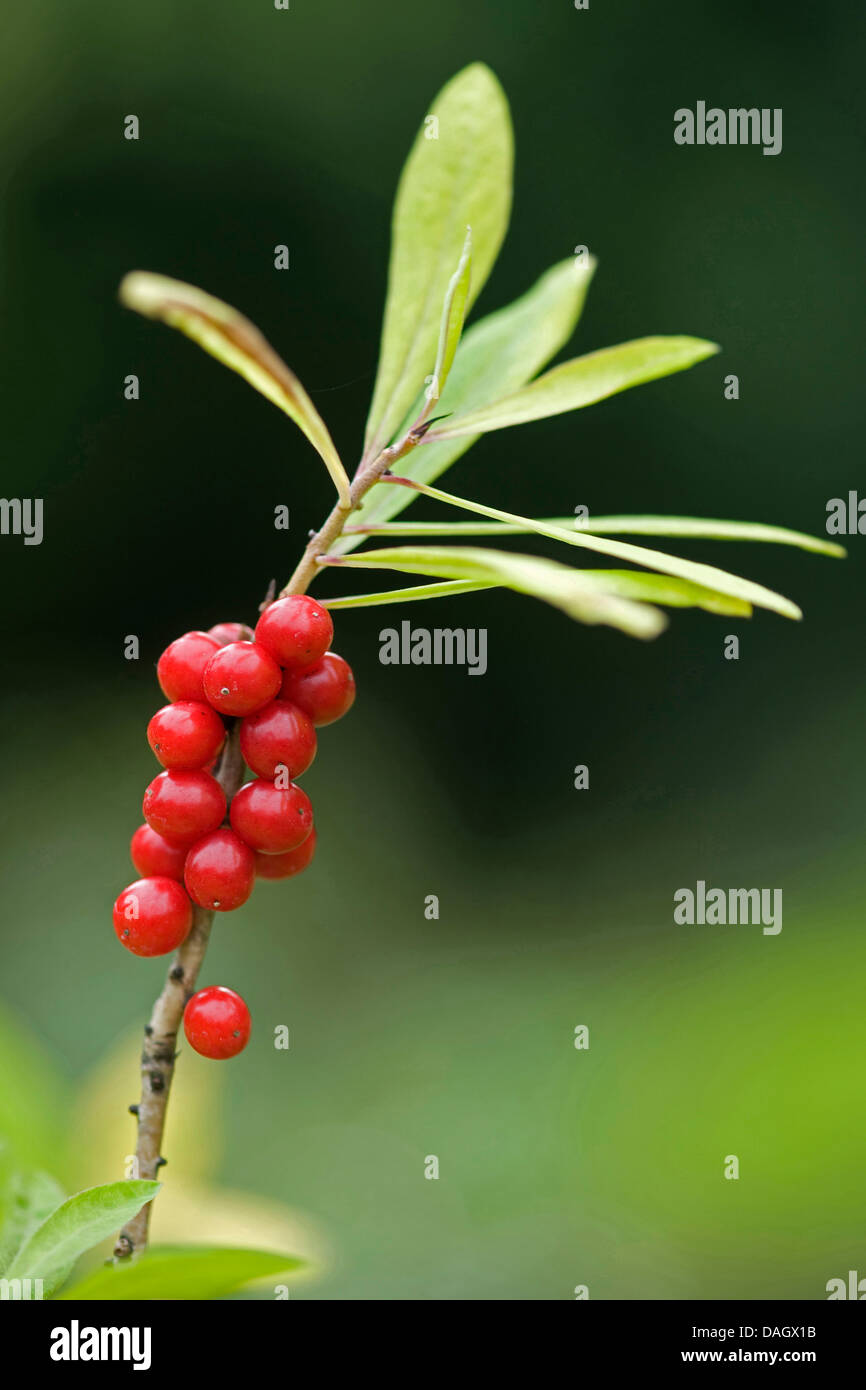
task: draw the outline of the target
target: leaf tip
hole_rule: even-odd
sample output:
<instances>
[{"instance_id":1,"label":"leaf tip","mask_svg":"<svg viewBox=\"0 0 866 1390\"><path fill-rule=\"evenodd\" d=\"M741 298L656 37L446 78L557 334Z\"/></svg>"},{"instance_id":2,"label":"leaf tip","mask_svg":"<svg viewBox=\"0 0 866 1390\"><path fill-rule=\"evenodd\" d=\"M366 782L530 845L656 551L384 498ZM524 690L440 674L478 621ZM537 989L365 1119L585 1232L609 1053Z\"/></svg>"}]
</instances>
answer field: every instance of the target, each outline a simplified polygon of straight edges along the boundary
<instances>
[{"instance_id":1,"label":"leaf tip","mask_svg":"<svg viewBox=\"0 0 866 1390\"><path fill-rule=\"evenodd\" d=\"M146 273L139 271L131 271L124 276L118 288L118 299L123 306L132 309L136 308L144 277Z\"/></svg>"},{"instance_id":2,"label":"leaf tip","mask_svg":"<svg viewBox=\"0 0 866 1390\"><path fill-rule=\"evenodd\" d=\"M485 62L479 59L468 64L455 75L453 81L476 79L483 82L487 82L502 90L502 85L493 69Z\"/></svg>"},{"instance_id":3,"label":"leaf tip","mask_svg":"<svg viewBox=\"0 0 866 1390\"><path fill-rule=\"evenodd\" d=\"M697 339L690 339L696 350L700 354L701 358L707 358L722 352L722 345L709 340Z\"/></svg>"},{"instance_id":4,"label":"leaf tip","mask_svg":"<svg viewBox=\"0 0 866 1390\"><path fill-rule=\"evenodd\" d=\"M642 641L653 641L669 628L670 621L666 613L652 605L640 604L641 611L639 619L633 619L624 627L625 633Z\"/></svg>"},{"instance_id":5,"label":"leaf tip","mask_svg":"<svg viewBox=\"0 0 866 1390\"><path fill-rule=\"evenodd\" d=\"M153 318L159 317L160 309L172 291L187 290L189 287L167 277L150 272L135 270L125 275L118 289L118 298L122 305L143 315Z\"/></svg>"}]
</instances>

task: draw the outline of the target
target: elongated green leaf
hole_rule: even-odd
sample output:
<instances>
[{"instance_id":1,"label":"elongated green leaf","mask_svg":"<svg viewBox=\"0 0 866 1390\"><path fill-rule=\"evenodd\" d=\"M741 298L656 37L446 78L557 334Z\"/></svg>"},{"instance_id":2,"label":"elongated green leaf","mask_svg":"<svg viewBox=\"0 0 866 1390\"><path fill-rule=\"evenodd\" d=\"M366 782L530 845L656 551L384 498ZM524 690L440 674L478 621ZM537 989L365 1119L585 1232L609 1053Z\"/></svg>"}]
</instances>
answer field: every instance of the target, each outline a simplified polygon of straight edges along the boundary
<instances>
[{"instance_id":1,"label":"elongated green leaf","mask_svg":"<svg viewBox=\"0 0 866 1390\"><path fill-rule=\"evenodd\" d=\"M522 524L528 531L575 546L618 558L661 573L677 577L794 619L802 618L801 610L789 600L763 586L718 568L627 543L603 538L580 530L570 530L473 502L414 481L410 486L416 491L447 504L488 517L496 521ZM400 486L400 480L393 479L389 485Z\"/></svg>"},{"instance_id":2,"label":"elongated green leaf","mask_svg":"<svg viewBox=\"0 0 866 1390\"><path fill-rule=\"evenodd\" d=\"M670 516L598 515L578 522L572 515L537 519L538 524L565 529L573 528L596 535L623 534L775 543L795 546L807 551L838 557L846 557L845 548L823 538L768 524ZM490 536L529 533L535 528L525 523L470 521L453 522L441 521L410 522L401 521L346 527L347 534L361 536Z\"/></svg>"},{"instance_id":3,"label":"elongated green leaf","mask_svg":"<svg viewBox=\"0 0 866 1390\"><path fill-rule=\"evenodd\" d=\"M762 523L668 516L611 516L591 517L579 523L579 529L602 534L639 534L665 537L700 538L784 544L831 556L844 558L847 553L843 547L825 539L787 528ZM562 519L562 524L578 525L575 518Z\"/></svg>"},{"instance_id":4,"label":"elongated green leaf","mask_svg":"<svg viewBox=\"0 0 866 1390\"><path fill-rule=\"evenodd\" d=\"M676 607L698 607L713 613L731 616L749 617L752 613L752 605L744 600L726 595L704 586L670 576L626 570L603 569L580 571L598 579L606 591L621 597Z\"/></svg>"},{"instance_id":5,"label":"elongated green leaf","mask_svg":"<svg viewBox=\"0 0 866 1390\"><path fill-rule=\"evenodd\" d=\"M427 438L432 442L466 434L472 435L541 419L587 406L637 385L686 369L719 351L718 344L687 337L647 337L597 351L561 364L516 392L465 414L458 414L431 430Z\"/></svg>"},{"instance_id":6,"label":"elongated green leaf","mask_svg":"<svg viewBox=\"0 0 866 1390\"><path fill-rule=\"evenodd\" d=\"M597 581L600 589L613 596L677 607L701 607L712 613L749 617L753 606L743 600L727 596L709 588L669 576L622 570L580 570L582 576ZM329 609L348 609L404 603L458 595L498 587L489 583L477 581L450 580L431 584L320 601Z\"/></svg>"},{"instance_id":7,"label":"elongated green leaf","mask_svg":"<svg viewBox=\"0 0 866 1390\"><path fill-rule=\"evenodd\" d=\"M447 381L462 332L471 277L471 228L467 228L466 238L459 263L449 283L443 306L438 346L432 381L426 395L428 400L435 401L439 399Z\"/></svg>"},{"instance_id":8,"label":"elongated green leaf","mask_svg":"<svg viewBox=\"0 0 866 1390\"><path fill-rule=\"evenodd\" d=\"M490 583L457 580L425 585L419 585L388 591L342 597L320 601L324 607L331 609L348 609L418 601L442 597L447 597L494 587Z\"/></svg>"},{"instance_id":9,"label":"elongated green leaf","mask_svg":"<svg viewBox=\"0 0 866 1390\"><path fill-rule=\"evenodd\" d=\"M11 1173L0 1198L0 1275L4 1275L18 1252L33 1233L64 1200L64 1191L54 1178L44 1172L37 1171L28 1173Z\"/></svg>"},{"instance_id":10,"label":"elongated green leaf","mask_svg":"<svg viewBox=\"0 0 866 1390\"><path fill-rule=\"evenodd\" d=\"M159 1183L140 1180L131 1180L112 1183L85 1190L67 1199L36 1229L19 1251L9 1268L8 1278L43 1278L46 1296L63 1280L57 1272L64 1271L84 1252L111 1234L137 1213L144 1204L155 1196L160 1187Z\"/></svg>"},{"instance_id":11,"label":"elongated green leaf","mask_svg":"<svg viewBox=\"0 0 866 1390\"><path fill-rule=\"evenodd\" d=\"M378 372L366 431L365 458L377 454L393 437L423 385L436 353L442 304L448 281L458 260L468 224L473 230L473 277L466 304L467 313L487 279L506 231L511 201L513 142L507 101L495 76L484 64L474 63L457 74L435 98L401 174L394 208L391 257Z\"/></svg>"},{"instance_id":12,"label":"elongated green leaf","mask_svg":"<svg viewBox=\"0 0 866 1390\"><path fill-rule=\"evenodd\" d=\"M300 382L253 324L230 306L192 286L166 277L145 272L132 272L123 279L119 293L123 304L147 317L160 320L184 333L208 353L241 376L296 423L323 459L342 499L348 501L349 481L327 428Z\"/></svg>"},{"instance_id":13,"label":"elongated green leaf","mask_svg":"<svg viewBox=\"0 0 866 1390\"><path fill-rule=\"evenodd\" d=\"M567 259L551 268L519 299L468 328L459 344L450 375L435 414L466 412L524 384L560 350L573 334L596 266L592 258L584 265ZM409 476L432 483L471 447L477 437L459 437L416 448L401 465ZM359 525L381 522L397 514L414 499L410 491L379 485L370 490L355 517ZM346 553L358 544L358 538L347 531L334 548L334 553ZM424 400L421 395L412 402L398 434L417 417Z\"/></svg>"},{"instance_id":14,"label":"elongated green leaf","mask_svg":"<svg viewBox=\"0 0 866 1390\"><path fill-rule=\"evenodd\" d=\"M476 582L488 586L503 586L543 600L559 608L574 619L589 624L606 624L643 639L653 638L666 627L666 616L656 608L610 594L597 577L535 556L467 547L394 547L331 560L326 559L321 563L363 568L380 568Z\"/></svg>"},{"instance_id":15,"label":"elongated green leaf","mask_svg":"<svg viewBox=\"0 0 866 1390\"><path fill-rule=\"evenodd\" d=\"M129 1263L99 1268L60 1295L60 1300L137 1300L152 1301L175 1300L206 1300L223 1298L254 1282L266 1279L276 1284L283 1281L283 1277L303 1267L305 1262L295 1257L255 1250L200 1246L156 1246Z\"/></svg>"}]
</instances>

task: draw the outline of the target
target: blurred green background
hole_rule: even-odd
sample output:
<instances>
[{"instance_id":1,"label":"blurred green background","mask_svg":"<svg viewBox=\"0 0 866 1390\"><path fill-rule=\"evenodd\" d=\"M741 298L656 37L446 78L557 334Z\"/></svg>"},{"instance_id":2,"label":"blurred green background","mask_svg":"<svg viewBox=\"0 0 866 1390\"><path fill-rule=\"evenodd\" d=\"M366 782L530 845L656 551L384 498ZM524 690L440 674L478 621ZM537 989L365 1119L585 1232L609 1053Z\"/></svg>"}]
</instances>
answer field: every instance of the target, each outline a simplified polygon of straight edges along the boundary
<instances>
[{"instance_id":1,"label":"blurred green background","mask_svg":"<svg viewBox=\"0 0 866 1390\"><path fill-rule=\"evenodd\" d=\"M126 849L153 766L143 728L161 699L152 668L165 642L188 628L252 616L271 576L282 582L331 499L327 477L307 443L278 412L184 340L117 307L116 284L136 266L191 280L252 316L302 378L348 461L356 458L376 363L394 184L414 133L442 82L476 57L494 67L512 102L518 156L512 229L477 313L502 306L580 243L601 263L571 353L650 333L693 333L722 343L721 357L578 414L483 438L450 475L454 489L519 512L651 511L762 520L822 533L827 500L860 485L863 181L856 175L864 16L849 5L668 4L442 0L434 7L293 0L289 11L219 0L117 7L102 0L35 0L6 14L1 103L4 495L45 497L45 542L0 541L4 611L1 985L13 1032L4 1053L6 1123L41 1163L82 1184L119 1177L134 1131L121 1106L136 1098L135 1042L166 968L120 951L110 928L110 902L131 876ZM743 545L669 546L759 579L802 603L803 625L760 613L749 623L682 612L654 645L578 626L533 601L492 592L423 608L341 614L336 645L355 667L360 695L350 719L325 732L305 786L314 799L321 843L315 868L296 883L260 885L249 905L217 927L202 981L238 988L253 1010L254 1037L243 1058L221 1070L183 1050L186 1091L221 1093L195 1165L223 1188L287 1210L320 1266L293 1298L566 1299L583 1283L593 1298L823 1298L826 1280L866 1266L862 1196L866 1135L863 1113L864 538L852 537L848 561ZM490 671L380 666L378 630L404 615L427 625L488 627ZM674 146L673 111L697 102L784 108L784 152ZM782 887L785 928L674 926L673 892L701 878L713 885ZM62 1090L48 1129L26 1107L43 1057ZM128 1062L115 1109L92 1098L122 1039ZM184 1105L176 1095L168 1126L166 1187L184 1180L176 1165ZM221 1202L211 1191L183 1236L210 1241ZM276 504L291 506L291 533L272 529ZM574 764L590 765L590 791L572 789ZM123 401L126 374L141 376L141 401ZM740 634L741 660L723 660L723 637ZM140 635L141 661L123 660L123 637ZM291 270L273 270L275 244L290 246ZM140 116L141 140L123 140L126 114ZM271 1045L278 1023L292 1030L288 1054ZM739 1155L740 1181L723 1180L725 1155ZM728 372L740 376L740 401L722 397ZM590 1026L590 1050L573 1049L575 1025ZM429 893L440 895L440 920L424 920ZM440 1158L439 1181L423 1178L429 1154ZM322 594L352 586L327 576Z\"/></svg>"}]
</instances>

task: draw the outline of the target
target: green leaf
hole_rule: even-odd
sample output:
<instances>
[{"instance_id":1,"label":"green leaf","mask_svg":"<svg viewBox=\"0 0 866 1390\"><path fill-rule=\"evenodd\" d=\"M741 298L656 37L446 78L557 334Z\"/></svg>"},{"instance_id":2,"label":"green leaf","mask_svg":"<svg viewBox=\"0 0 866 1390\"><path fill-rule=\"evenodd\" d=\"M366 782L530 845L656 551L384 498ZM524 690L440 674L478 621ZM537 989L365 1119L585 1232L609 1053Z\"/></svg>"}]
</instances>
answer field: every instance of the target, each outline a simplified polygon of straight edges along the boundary
<instances>
[{"instance_id":1,"label":"green leaf","mask_svg":"<svg viewBox=\"0 0 866 1390\"><path fill-rule=\"evenodd\" d=\"M294 1257L259 1250L198 1246L156 1246L128 1262L99 1268L60 1295L61 1300L81 1301L104 1300L206 1300L223 1298L254 1282L266 1279L281 1283L283 1277L305 1266L305 1261Z\"/></svg>"},{"instance_id":2,"label":"green leaf","mask_svg":"<svg viewBox=\"0 0 866 1390\"><path fill-rule=\"evenodd\" d=\"M718 568L616 540L610 540L579 530L570 530L470 501L429 486L392 478L389 485L409 486L416 491L447 504L485 516L497 521L522 524L529 531L567 544L624 560L661 573L674 576L794 619L802 618L802 611L789 600L763 586Z\"/></svg>"},{"instance_id":3,"label":"green leaf","mask_svg":"<svg viewBox=\"0 0 866 1390\"><path fill-rule=\"evenodd\" d=\"M63 1202L65 1194L59 1183L47 1173L37 1171L28 1173L13 1172L9 1176L0 1195L0 1275L4 1274L21 1248L37 1228Z\"/></svg>"},{"instance_id":4,"label":"green leaf","mask_svg":"<svg viewBox=\"0 0 866 1390\"><path fill-rule=\"evenodd\" d=\"M418 585L389 591L341 597L319 601L327 609L348 609L410 602L457 595L495 587L489 583L458 580L426 585Z\"/></svg>"},{"instance_id":5,"label":"green leaf","mask_svg":"<svg viewBox=\"0 0 866 1390\"><path fill-rule=\"evenodd\" d=\"M583 265L568 259L548 270L519 300L479 321L465 332L459 344L450 376L437 406L437 412L466 412L524 384L564 346L575 330L595 268L594 259ZM477 437L459 437L415 449L401 465L409 476L432 483L471 447ZM379 523L397 514L414 499L409 491L378 485L371 489L355 516L360 526ZM334 553L346 553L360 542L348 529L334 547ZM422 409L423 397L419 396L412 404L402 425L408 427Z\"/></svg>"},{"instance_id":6,"label":"green leaf","mask_svg":"<svg viewBox=\"0 0 866 1390\"><path fill-rule=\"evenodd\" d=\"M752 614L752 606L743 600L727 596L707 587L669 576L621 570L580 570L582 576L598 581L599 589L618 597L678 607L700 607L714 613L747 617ZM355 595L320 601L329 609L348 609L395 604L452 596L499 587L488 582L456 580L367 594Z\"/></svg>"},{"instance_id":7,"label":"green leaf","mask_svg":"<svg viewBox=\"0 0 866 1390\"><path fill-rule=\"evenodd\" d=\"M825 539L787 528L762 523L668 516L607 516L591 517L580 523L580 529L601 534L637 534L702 539L700 538L785 544L816 553L845 558L847 552L843 547ZM567 518L561 524L577 524L574 518Z\"/></svg>"},{"instance_id":8,"label":"green leaf","mask_svg":"<svg viewBox=\"0 0 866 1390\"><path fill-rule=\"evenodd\" d=\"M253 324L229 305L186 283L146 272L133 272L125 276L118 295L124 305L147 317L160 320L184 333L208 353L241 376L296 423L322 458L343 501L348 502L350 484L328 430L300 382Z\"/></svg>"},{"instance_id":9,"label":"green leaf","mask_svg":"<svg viewBox=\"0 0 866 1390\"><path fill-rule=\"evenodd\" d=\"M427 394L427 400L434 401L439 399L447 381L462 332L471 277L471 251L472 239L471 228L467 228L466 237L461 258L448 286L443 306L438 347L432 382Z\"/></svg>"},{"instance_id":10,"label":"green leaf","mask_svg":"<svg viewBox=\"0 0 866 1390\"><path fill-rule=\"evenodd\" d=\"M834 557L845 557L847 553L843 547L819 537L768 524L668 516L612 516L591 516L579 522L572 516L539 518L533 524L473 521L449 522L445 521L391 522L346 527L346 532L361 539L362 535L421 536L490 536L529 533L536 524L564 529L573 528L591 534L638 534L691 539L712 539L785 544Z\"/></svg>"},{"instance_id":11,"label":"green leaf","mask_svg":"<svg viewBox=\"0 0 866 1390\"><path fill-rule=\"evenodd\" d=\"M88 1189L67 1199L36 1229L19 1251L9 1268L8 1278L43 1278L46 1296L60 1284L70 1265L84 1252L111 1234L137 1213L145 1203L153 1198L160 1188L160 1183L128 1179Z\"/></svg>"},{"instance_id":12,"label":"green leaf","mask_svg":"<svg viewBox=\"0 0 866 1390\"><path fill-rule=\"evenodd\" d=\"M647 601L674 607L699 607L713 613L731 616L749 617L752 613L752 605L744 600L723 594L713 589L671 576L624 570L603 569L580 571L597 578L608 592L638 601Z\"/></svg>"},{"instance_id":13,"label":"green leaf","mask_svg":"<svg viewBox=\"0 0 866 1390\"><path fill-rule=\"evenodd\" d=\"M503 586L543 600L559 608L574 619L589 624L606 624L643 639L655 637L668 624L665 615L658 609L610 594L596 576L534 556L467 547L396 547L354 555L348 558L322 560L323 564L364 568L381 568L475 582L487 586Z\"/></svg>"},{"instance_id":14,"label":"green leaf","mask_svg":"<svg viewBox=\"0 0 866 1390\"><path fill-rule=\"evenodd\" d=\"M431 430L426 439L432 442L467 434L477 434L545 418L586 406L637 385L689 368L720 350L717 344L688 337L647 337L597 351L561 364L516 392L465 414L459 414Z\"/></svg>"},{"instance_id":15,"label":"green leaf","mask_svg":"<svg viewBox=\"0 0 866 1390\"><path fill-rule=\"evenodd\" d=\"M374 457L393 437L420 390L436 354L441 308L449 279L460 254L467 225L473 228L473 282L465 304L467 313L487 279L507 228L511 201L513 142L507 100L496 78L487 66L476 62L459 72L434 99L428 118L420 130L401 175L394 208L391 257L378 372L366 431L365 458Z\"/></svg>"}]
</instances>

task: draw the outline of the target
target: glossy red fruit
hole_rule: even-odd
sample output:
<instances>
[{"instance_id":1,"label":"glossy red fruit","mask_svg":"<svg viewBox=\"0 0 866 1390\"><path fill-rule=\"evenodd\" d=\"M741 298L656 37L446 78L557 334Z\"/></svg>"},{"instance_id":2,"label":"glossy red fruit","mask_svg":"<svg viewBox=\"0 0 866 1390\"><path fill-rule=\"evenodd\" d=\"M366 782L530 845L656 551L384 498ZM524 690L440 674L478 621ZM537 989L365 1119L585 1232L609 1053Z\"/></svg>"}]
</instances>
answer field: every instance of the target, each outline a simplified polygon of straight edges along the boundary
<instances>
[{"instance_id":1,"label":"glossy red fruit","mask_svg":"<svg viewBox=\"0 0 866 1390\"><path fill-rule=\"evenodd\" d=\"M294 850L279 854L255 853L255 868L257 877L269 880L287 879L301 872L308 867L314 856L316 846L317 834L315 826L301 845Z\"/></svg>"},{"instance_id":2,"label":"glossy red fruit","mask_svg":"<svg viewBox=\"0 0 866 1390\"><path fill-rule=\"evenodd\" d=\"M289 668L308 665L320 659L328 648L333 636L333 623L327 610L307 595L296 595L277 600L268 607L260 617L255 630L256 640L268 649L279 664Z\"/></svg>"},{"instance_id":3,"label":"glossy red fruit","mask_svg":"<svg viewBox=\"0 0 866 1390\"><path fill-rule=\"evenodd\" d=\"M255 860L253 852L232 829L224 827L212 832L195 843L187 854L184 875L186 888L193 902L204 908L219 911L232 911L247 901L253 889L255 874Z\"/></svg>"},{"instance_id":4,"label":"glossy red fruit","mask_svg":"<svg viewBox=\"0 0 866 1390\"><path fill-rule=\"evenodd\" d=\"M146 824L142 824L131 837L130 854L134 867L143 878L156 877L167 877L182 881L187 850L186 846L171 843Z\"/></svg>"},{"instance_id":5,"label":"glossy red fruit","mask_svg":"<svg viewBox=\"0 0 866 1390\"><path fill-rule=\"evenodd\" d=\"M191 631L172 642L161 655L157 664L157 674L160 686L170 701L186 700L201 701L205 699L202 679L205 666L219 648L219 644L214 637L203 631Z\"/></svg>"},{"instance_id":6,"label":"glossy red fruit","mask_svg":"<svg viewBox=\"0 0 866 1390\"><path fill-rule=\"evenodd\" d=\"M218 713L208 704L202 701L178 701L162 708L150 720L147 730L147 738L153 752L163 767L187 770L203 768L211 764L221 749L225 740L225 727Z\"/></svg>"},{"instance_id":7,"label":"glossy red fruit","mask_svg":"<svg viewBox=\"0 0 866 1390\"><path fill-rule=\"evenodd\" d=\"M159 774L149 785L143 798L143 813L148 825L159 834L176 843L189 845L217 828L226 816L226 801L224 792L213 776L203 770L168 770Z\"/></svg>"},{"instance_id":8,"label":"glossy red fruit","mask_svg":"<svg viewBox=\"0 0 866 1390\"><path fill-rule=\"evenodd\" d=\"M185 939L192 925L193 909L189 898L182 885L173 878L159 876L138 879L124 890L115 901L113 912L114 929L121 943L134 954L143 957L159 956L175 950Z\"/></svg>"},{"instance_id":9,"label":"glossy red fruit","mask_svg":"<svg viewBox=\"0 0 866 1390\"><path fill-rule=\"evenodd\" d=\"M249 1039L251 1024L249 1011L243 999L235 992L225 987L210 986L197 992L187 1003L183 1017L185 1035L192 1048L201 1055L213 1059L223 1060L235 1056L245 1048Z\"/></svg>"},{"instance_id":10,"label":"glossy red fruit","mask_svg":"<svg viewBox=\"0 0 866 1390\"><path fill-rule=\"evenodd\" d=\"M307 667L284 671L280 698L291 701L304 711L317 727L331 724L346 714L354 702L356 694L356 686L352 670L346 661L336 653L327 652L320 660Z\"/></svg>"},{"instance_id":11,"label":"glossy red fruit","mask_svg":"<svg viewBox=\"0 0 866 1390\"><path fill-rule=\"evenodd\" d=\"M311 802L301 788L294 784L284 789L276 787L272 781L258 779L243 786L233 798L230 813L232 827L251 849L269 853L284 853L300 846L311 831L313 823Z\"/></svg>"},{"instance_id":12,"label":"glossy red fruit","mask_svg":"<svg viewBox=\"0 0 866 1390\"><path fill-rule=\"evenodd\" d=\"M316 754L317 740L313 725L305 713L287 700L278 699L243 720L240 726L240 748L244 761L257 776L273 780L280 765L286 767L291 778L299 776L310 767Z\"/></svg>"},{"instance_id":13,"label":"glossy red fruit","mask_svg":"<svg viewBox=\"0 0 866 1390\"><path fill-rule=\"evenodd\" d=\"M219 649L207 664L204 675L204 686L206 698L213 707L224 715L243 716L251 713L269 703L279 691L282 677L279 668L270 653L258 643L241 641L231 643Z\"/></svg>"},{"instance_id":14,"label":"glossy red fruit","mask_svg":"<svg viewBox=\"0 0 866 1390\"><path fill-rule=\"evenodd\" d=\"M237 622L223 622L215 625L208 630L208 634L214 638L222 646L239 641L251 641L255 638L253 630L245 624Z\"/></svg>"}]
</instances>

